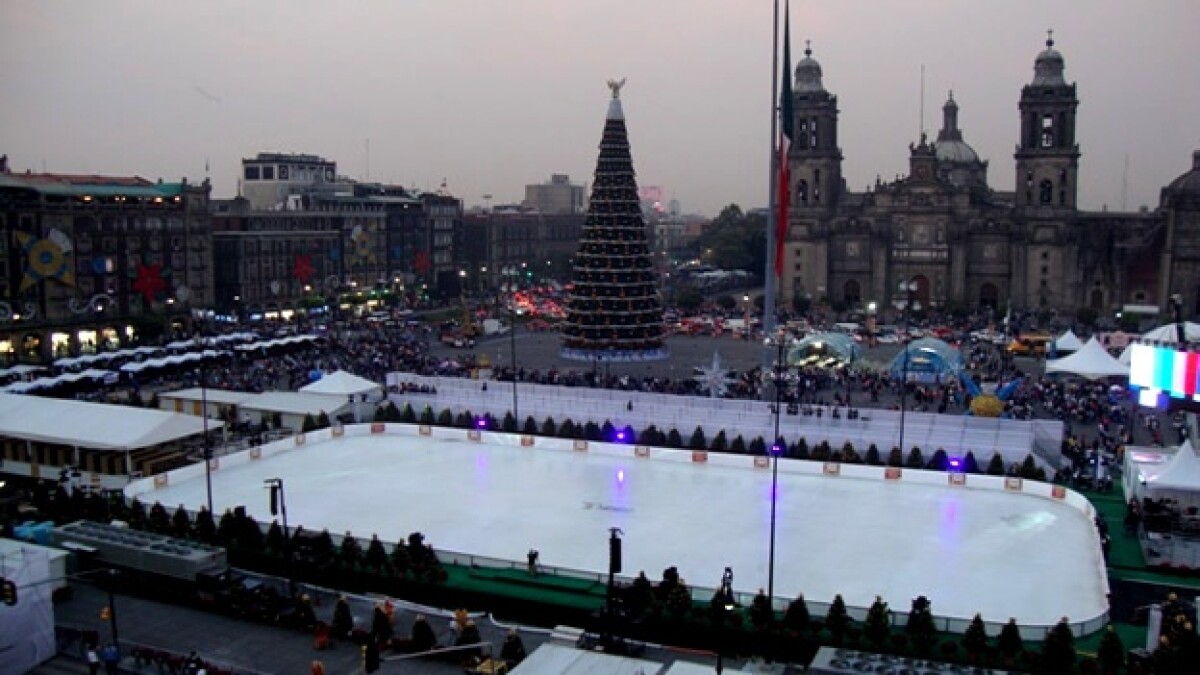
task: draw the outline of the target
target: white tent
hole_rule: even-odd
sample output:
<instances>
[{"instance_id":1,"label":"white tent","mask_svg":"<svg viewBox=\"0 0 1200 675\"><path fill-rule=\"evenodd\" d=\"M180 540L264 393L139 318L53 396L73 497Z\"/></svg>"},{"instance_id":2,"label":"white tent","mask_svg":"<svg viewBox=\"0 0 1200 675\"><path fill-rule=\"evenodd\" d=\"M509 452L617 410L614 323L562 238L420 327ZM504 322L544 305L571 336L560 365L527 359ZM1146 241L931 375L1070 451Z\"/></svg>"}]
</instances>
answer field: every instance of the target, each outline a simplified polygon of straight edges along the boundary
<instances>
[{"instance_id":1,"label":"white tent","mask_svg":"<svg viewBox=\"0 0 1200 675\"><path fill-rule=\"evenodd\" d=\"M590 675L598 673L609 675L656 675L663 671L663 664L652 661L589 651L552 643L546 643L533 652L512 671L514 675Z\"/></svg>"},{"instance_id":2,"label":"white tent","mask_svg":"<svg viewBox=\"0 0 1200 675\"><path fill-rule=\"evenodd\" d=\"M1177 500L1182 508L1200 505L1200 460L1190 442L1185 440L1179 449L1163 469L1146 480L1141 494L1155 499L1168 497Z\"/></svg>"},{"instance_id":3,"label":"white tent","mask_svg":"<svg viewBox=\"0 0 1200 675\"><path fill-rule=\"evenodd\" d=\"M1141 335L1140 340L1174 344L1178 344L1178 324L1170 323L1156 328ZM1184 337L1187 342L1200 342L1200 324L1189 322L1184 322ZM1130 364L1132 343L1122 351L1119 358L1120 362L1126 365Z\"/></svg>"},{"instance_id":4,"label":"white tent","mask_svg":"<svg viewBox=\"0 0 1200 675\"><path fill-rule=\"evenodd\" d=\"M347 396L352 395L367 394L381 391L383 385L342 370L324 375L321 379L300 388L299 391L307 393Z\"/></svg>"},{"instance_id":5,"label":"white tent","mask_svg":"<svg viewBox=\"0 0 1200 675\"><path fill-rule=\"evenodd\" d=\"M1046 374L1057 372L1075 374L1091 380L1099 379L1107 377L1129 376L1129 366L1123 364L1109 354L1099 343L1096 338L1093 337L1075 353L1063 358L1048 361L1046 367Z\"/></svg>"},{"instance_id":6,"label":"white tent","mask_svg":"<svg viewBox=\"0 0 1200 675\"><path fill-rule=\"evenodd\" d=\"M190 415L116 405L65 400L0 393L0 436L40 442L104 450L129 450L152 446L203 433L203 421ZM220 429L223 425L219 422L209 422L209 429Z\"/></svg>"},{"instance_id":7,"label":"white tent","mask_svg":"<svg viewBox=\"0 0 1200 675\"><path fill-rule=\"evenodd\" d=\"M1054 348L1059 352L1072 352L1077 351L1082 348L1084 343L1074 334L1072 330L1068 330L1054 341Z\"/></svg>"}]
</instances>

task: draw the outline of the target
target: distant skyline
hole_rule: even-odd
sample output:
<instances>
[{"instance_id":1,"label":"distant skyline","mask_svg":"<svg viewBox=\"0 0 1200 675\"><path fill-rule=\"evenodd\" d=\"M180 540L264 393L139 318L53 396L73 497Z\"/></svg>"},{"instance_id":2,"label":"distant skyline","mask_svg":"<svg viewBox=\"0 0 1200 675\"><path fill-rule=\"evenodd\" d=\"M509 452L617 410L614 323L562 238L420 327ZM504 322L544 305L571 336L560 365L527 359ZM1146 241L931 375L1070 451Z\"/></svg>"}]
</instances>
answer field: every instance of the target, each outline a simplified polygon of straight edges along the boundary
<instances>
[{"instance_id":1,"label":"distant skyline","mask_svg":"<svg viewBox=\"0 0 1200 675\"><path fill-rule=\"evenodd\" d=\"M590 185L609 96L606 79L627 77L622 96L639 185L659 185L687 211L713 215L730 202L747 209L766 205L770 114L772 0L369 0L340 4L314 0L163 2L144 0L5 0L0 6L0 148L13 170L92 173L197 181L212 177L215 198L236 195L241 159L264 151L314 153L336 162L342 175L434 190L442 182L468 206L520 202L526 185L544 182L555 172ZM839 136L848 190L907 173L908 145L920 138L921 66L925 65L924 130L935 138L948 90L953 90L965 139L989 165L988 182L995 190L1013 189L1019 91L1030 79L1049 27L1066 62L1066 81L1078 83L1081 208L1120 210L1128 156L1127 210L1157 206L1160 188L1190 168L1192 152L1200 148L1200 93L1195 72L1200 1L880 0L870 3L792 0L792 67L802 56L807 38L841 109Z\"/></svg>"}]
</instances>

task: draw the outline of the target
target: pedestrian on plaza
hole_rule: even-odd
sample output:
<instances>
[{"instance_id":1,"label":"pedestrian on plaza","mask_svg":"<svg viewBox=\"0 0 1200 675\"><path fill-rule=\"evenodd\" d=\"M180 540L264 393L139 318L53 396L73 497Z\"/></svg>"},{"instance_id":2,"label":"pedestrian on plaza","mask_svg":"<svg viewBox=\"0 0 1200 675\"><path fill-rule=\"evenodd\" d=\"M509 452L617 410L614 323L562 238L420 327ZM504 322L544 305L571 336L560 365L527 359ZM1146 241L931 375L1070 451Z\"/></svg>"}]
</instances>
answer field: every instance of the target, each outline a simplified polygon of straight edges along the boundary
<instances>
[{"instance_id":1,"label":"pedestrian on plaza","mask_svg":"<svg viewBox=\"0 0 1200 675\"><path fill-rule=\"evenodd\" d=\"M118 675L118 666L120 658L118 649L116 645L111 643L100 652L100 659L105 667L107 675Z\"/></svg>"},{"instance_id":2,"label":"pedestrian on plaza","mask_svg":"<svg viewBox=\"0 0 1200 675\"><path fill-rule=\"evenodd\" d=\"M89 675L98 675L101 662L94 643L92 643L87 646L86 655L86 661L88 665Z\"/></svg>"}]
</instances>

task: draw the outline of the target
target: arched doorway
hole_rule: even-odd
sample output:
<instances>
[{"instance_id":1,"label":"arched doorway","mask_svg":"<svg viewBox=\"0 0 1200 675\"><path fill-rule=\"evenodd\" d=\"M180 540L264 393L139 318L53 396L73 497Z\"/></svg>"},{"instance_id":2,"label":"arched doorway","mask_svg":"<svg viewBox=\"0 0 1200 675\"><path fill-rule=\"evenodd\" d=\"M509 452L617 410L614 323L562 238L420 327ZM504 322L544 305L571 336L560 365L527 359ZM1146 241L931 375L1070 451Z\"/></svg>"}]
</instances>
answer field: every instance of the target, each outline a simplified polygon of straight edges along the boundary
<instances>
[{"instance_id":1,"label":"arched doorway","mask_svg":"<svg viewBox=\"0 0 1200 675\"><path fill-rule=\"evenodd\" d=\"M913 293L913 298L914 302L919 303L922 308L927 309L930 307L931 288L929 278L923 275L916 275L910 280L916 284L916 289Z\"/></svg>"},{"instance_id":2,"label":"arched doorway","mask_svg":"<svg viewBox=\"0 0 1200 675\"><path fill-rule=\"evenodd\" d=\"M843 298L848 306L857 306L861 301L861 288L858 281L851 279L844 284L843 291Z\"/></svg>"},{"instance_id":3,"label":"arched doorway","mask_svg":"<svg viewBox=\"0 0 1200 675\"><path fill-rule=\"evenodd\" d=\"M999 291L996 285L989 282L981 285L979 289L979 305L986 308L995 309L999 306Z\"/></svg>"}]
</instances>

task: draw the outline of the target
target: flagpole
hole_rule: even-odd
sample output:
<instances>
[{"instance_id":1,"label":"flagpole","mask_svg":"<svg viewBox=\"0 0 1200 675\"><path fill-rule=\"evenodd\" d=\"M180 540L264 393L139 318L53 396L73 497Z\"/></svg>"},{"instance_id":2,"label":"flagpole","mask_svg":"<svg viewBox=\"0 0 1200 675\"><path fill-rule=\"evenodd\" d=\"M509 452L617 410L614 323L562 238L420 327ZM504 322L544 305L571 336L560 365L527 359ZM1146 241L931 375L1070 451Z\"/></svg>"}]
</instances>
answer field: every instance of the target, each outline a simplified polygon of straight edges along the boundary
<instances>
[{"instance_id":1,"label":"flagpole","mask_svg":"<svg viewBox=\"0 0 1200 675\"><path fill-rule=\"evenodd\" d=\"M773 14L773 35L771 89L769 155L769 188L766 230L766 250L764 270L764 298L762 319L764 334L769 336L774 334L776 320L777 280L775 272L776 246L777 175L778 163L776 144L778 131L778 116L777 112L779 79L779 0L775 0ZM762 365L765 369L771 365L771 351L764 349L762 353ZM769 392L764 391L764 397L768 397Z\"/></svg>"}]
</instances>

